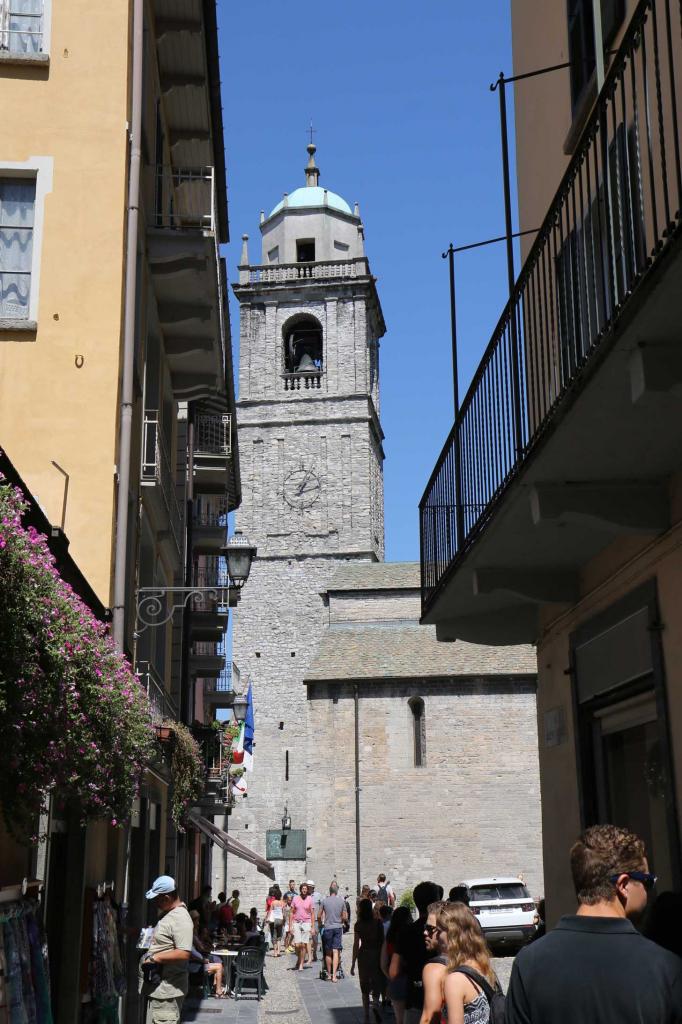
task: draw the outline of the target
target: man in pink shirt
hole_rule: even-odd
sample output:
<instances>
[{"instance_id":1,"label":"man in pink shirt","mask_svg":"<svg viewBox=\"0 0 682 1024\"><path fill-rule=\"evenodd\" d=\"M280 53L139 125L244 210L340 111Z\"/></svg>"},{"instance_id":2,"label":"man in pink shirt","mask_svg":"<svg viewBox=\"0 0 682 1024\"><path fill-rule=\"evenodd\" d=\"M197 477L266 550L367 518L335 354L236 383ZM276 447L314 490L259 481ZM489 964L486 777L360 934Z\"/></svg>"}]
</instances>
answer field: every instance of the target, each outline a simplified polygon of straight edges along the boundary
<instances>
[{"instance_id":1,"label":"man in pink shirt","mask_svg":"<svg viewBox=\"0 0 682 1024\"><path fill-rule=\"evenodd\" d=\"M297 955L297 969L302 972L309 942L316 929L316 925L313 900L309 893L307 883L302 883L300 887L300 894L294 896L292 902L291 919L293 926L294 943Z\"/></svg>"}]
</instances>

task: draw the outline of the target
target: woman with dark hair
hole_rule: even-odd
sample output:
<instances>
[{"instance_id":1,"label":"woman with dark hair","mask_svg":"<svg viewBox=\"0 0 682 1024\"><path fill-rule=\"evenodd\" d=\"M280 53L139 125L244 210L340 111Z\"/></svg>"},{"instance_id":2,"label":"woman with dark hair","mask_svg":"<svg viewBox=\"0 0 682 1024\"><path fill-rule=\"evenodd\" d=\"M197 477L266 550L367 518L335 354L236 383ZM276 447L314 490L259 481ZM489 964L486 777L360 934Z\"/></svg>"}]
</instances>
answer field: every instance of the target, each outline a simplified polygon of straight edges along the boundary
<instances>
[{"instance_id":1,"label":"woman with dark hair","mask_svg":"<svg viewBox=\"0 0 682 1024\"><path fill-rule=\"evenodd\" d=\"M280 950L280 942L282 937L284 925L284 902L279 886L275 884L270 887L268 896L266 900L266 907L265 922L269 925L271 944L273 947L273 956L278 957L281 955Z\"/></svg>"},{"instance_id":2,"label":"woman with dark hair","mask_svg":"<svg viewBox=\"0 0 682 1024\"><path fill-rule=\"evenodd\" d=\"M382 1022L379 1002L382 987L380 960L384 936L382 924L373 915L372 903L370 899L360 899L358 906L357 919L354 930L354 941L352 955L351 975L355 974L355 967L357 962L364 1013L364 1024L369 1024L370 994L372 999L372 1007L376 1023Z\"/></svg>"},{"instance_id":3,"label":"woman with dark hair","mask_svg":"<svg viewBox=\"0 0 682 1024\"><path fill-rule=\"evenodd\" d=\"M488 1024L490 1017L490 1005L482 984L458 969L464 967L474 972L493 989L499 991L499 983L491 964L491 955L476 917L468 907L460 903L447 904L435 917L432 923L445 932L445 946L448 962L444 985L445 1008L448 1024Z\"/></svg>"},{"instance_id":4,"label":"woman with dark hair","mask_svg":"<svg viewBox=\"0 0 682 1024\"><path fill-rule=\"evenodd\" d=\"M396 1024L403 1024L405 1012L409 978L403 970L400 956L396 952L396 947L400 938L412 923L412 915L410 909L404 906L399 906L393 912L382 948L381 959L381 968L388 980L387 994L395 1013Z\"/></svg>"}]
</instances>

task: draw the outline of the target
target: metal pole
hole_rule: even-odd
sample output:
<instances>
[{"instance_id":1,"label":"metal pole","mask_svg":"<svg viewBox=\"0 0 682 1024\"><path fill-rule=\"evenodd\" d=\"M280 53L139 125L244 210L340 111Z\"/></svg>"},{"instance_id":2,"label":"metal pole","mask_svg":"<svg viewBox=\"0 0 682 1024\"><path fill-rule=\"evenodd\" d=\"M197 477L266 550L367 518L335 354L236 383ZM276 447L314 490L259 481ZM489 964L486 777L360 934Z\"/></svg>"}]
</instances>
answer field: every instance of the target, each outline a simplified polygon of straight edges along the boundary
<instances>
[{"instance_id":1,"label":"metal pole","mask_svg":"<svg viewBox=\"0 0 682 1024\"><path fill-rule=\"evenodd\" d=\"M447 256L449 264L450 307L451 325L452 361L453 383L454 417L456 419L459 413L458 361L457 344L456 315L455 281L454 268L454 254L455 250L451 241L447 252L442 254L443 259Z\"/></svg>"},{"instance_id":2,"label":"metal pole","mask_svg":"<svg viewBox=\"0 0 682 1024\"><path fill-rule=\"evenodd\" d=\"M361 878L361 857L360 834L360 767L359 746L360 742L359 729L359 687L357 682L354 686L354 725L355 747L355 828L356 866L356 891L359 896L362 887Z\"/></svg>"},{"instance_id":3,"label":"metal pole","mask_svg":"<svg viewBox=\"0 0 682 1024\"><path fill-rule=\"evenodd\" d=\"M521 406L518 337L515 309L513 303L515 280L512 222L510 177L508 142L508 132L504 73L500 72L497 84L499 88L501 143L502 149L506 246L509 295L509 309L512 351L511 356L513 380L513 397L514 438L517 458L522 451Z\"/></svg>"},{"instance_id":4,"label":"metal pole","mask_svg":"<svg viewBox=\"0 0 682 1024\"><path fill-rule=\"evenodd\" d=\"M464 536L464 524L462 498L461 463L461 456L459 440L459 426L458 421L459 411L458 361L456 319L456 303L454 261L455 248L451 242L447 251L442 254L442 258L448 257L449 267L450 301L452 352L454 415L454 419L456 434L454 449L455 524L456 532L453 555L458 551ZM450 531L448 524L448 536Z\"/></svg>"},{"instance_id":5,"label":"metal pole","mask_svg":"<svg viewBox=\"0 0 682 1024\"><path fill-rule=\"evenodd\" d=\"M594 40L595 48L597 92L601 92L604 82L605 75L603 33L602 16L602 3L593 3Z\"/></svg>"}]
</instances>

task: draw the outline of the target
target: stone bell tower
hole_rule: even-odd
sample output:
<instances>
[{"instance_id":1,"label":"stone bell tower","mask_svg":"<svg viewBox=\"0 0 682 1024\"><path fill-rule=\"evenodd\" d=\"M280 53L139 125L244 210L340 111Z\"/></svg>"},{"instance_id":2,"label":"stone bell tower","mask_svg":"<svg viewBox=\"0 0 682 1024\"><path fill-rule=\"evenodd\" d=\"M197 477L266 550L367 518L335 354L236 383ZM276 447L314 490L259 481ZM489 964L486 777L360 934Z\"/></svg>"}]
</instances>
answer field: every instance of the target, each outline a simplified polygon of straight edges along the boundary
<instances>
[{"instance_id":1,"label":"stone bell tower","mask_svg":"<svg viewBox=\"0 0 682 1024\"><path fill-rule=\"evenodd\" d=\"M324 752L308 733L308 701L303 679L326 619L321 594L339 566L350 560L381 561L384 554L383 457L379 404L379 345L385 326L375 283L364 249L364 230L357 204L353 210L342 197L321 186L312 143L303 186L285 195L268 216L261 212L262 257L258 265L250 265L245 235L235 292L240 304L240 368L238 414L243 502L235 524L259 549L235 616L232 657L253 683L255 720L254 772L248 777L248 796L231 815L230 831L262 856L267 853L266 830L279 830L286 807L294 830L309 829L307 792L324 766ZM313 873L315 856L309 837L301 859L274 860L279 883ZM262 896L262 884L248 864L231 859L228 883Z\"/></svg>"}]
</instances>

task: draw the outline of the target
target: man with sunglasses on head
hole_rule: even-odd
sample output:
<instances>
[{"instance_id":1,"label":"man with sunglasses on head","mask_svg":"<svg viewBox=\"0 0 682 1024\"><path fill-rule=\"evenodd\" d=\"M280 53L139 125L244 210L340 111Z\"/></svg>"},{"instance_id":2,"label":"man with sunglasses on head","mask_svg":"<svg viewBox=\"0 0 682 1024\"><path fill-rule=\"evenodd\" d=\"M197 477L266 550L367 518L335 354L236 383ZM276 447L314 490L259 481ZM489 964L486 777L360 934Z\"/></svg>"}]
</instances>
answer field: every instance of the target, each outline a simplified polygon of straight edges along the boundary
<instances>
[{"instance_id":1,"label":"man with sunglasses on head","mask_svg":"<svg viewBox=\"0 0 682 1024\"><path fill-rule=\"evenodd\" d=\"M571 849L571 869L578 902L577 914L562 917L552 932L523 949L514 961L507 998L507 1024L682 1024L682 960L643 937L630 920L641 916L656 877L650 873L643 841L630 831L610 825L599 825L588 828Z\"/></svg>"}]
</instances>

